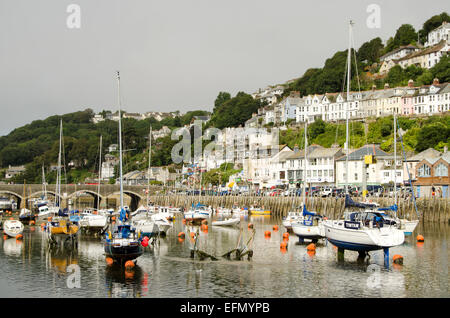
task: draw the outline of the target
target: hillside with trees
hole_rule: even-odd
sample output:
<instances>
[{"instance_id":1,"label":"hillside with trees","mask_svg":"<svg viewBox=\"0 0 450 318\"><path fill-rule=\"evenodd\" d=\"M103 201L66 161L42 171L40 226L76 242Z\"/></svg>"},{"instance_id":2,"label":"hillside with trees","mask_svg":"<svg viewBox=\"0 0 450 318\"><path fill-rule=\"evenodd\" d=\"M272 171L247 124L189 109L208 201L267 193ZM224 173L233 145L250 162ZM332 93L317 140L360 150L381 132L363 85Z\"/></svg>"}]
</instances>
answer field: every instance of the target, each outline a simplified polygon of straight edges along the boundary
<instances>
[{"instance_id":1,"label":"hillside with trees","mask_svg":"<svg viewBox=\"0 0 450 318\"><path fill-rule=\"evenodd\" d=\"M77 182L98 173L99 145L100 134L102 135L103 141L102 153L106 153L109 145L118 143L118 122L110 120L105 120L95 124L91 121L94 114L90 108L86 110L67 114L60 116L55 115L43 120L37 120L27 125L15 129L7 135L0 137L0 168L6 168L10 166L26 165L26 172L18 177L13 181L20 182L24 181L41 183L42 164L48 172L52 164L56 164L59 150L59 129L61 119L63 123L63 156L62 161L66 168L66 182ZM128 118L122 118L124 154L124 173L137 169L142 169L148 165L148 139L150 124L153 130L158 130L165 126L174 129L191 123L194 116L209 115L207 111L198 110L189 112L183 115L172 118L166 118L159 121L154 118L139 120ZM177 141L171 140L170 135L153 141L153 155L152 161L155 166L159 166L171 164L171 157L170 150ZM57 173L52 172L46 177L49 182L54 182ZM68 163L73 162L73 169L68 169Z\"/></svg>"},{"instance_id":2,"label":"hillside with trees","mask_svg":"<svg viewBox=\"0 0 450 318\"><path fill-rule=\"evenodd\" d=\"M351 90L370 90L374 84L379 90L387 84L391 87L406 86L410 79L414 80L416 85L426 85L431 84L434 78L438 78L441 82L448 82L450 78L450 61L448 56L444 58L433 68L427 69L411 66L403 70L400 66L394 66L386 76L375 76L381 66L379 57L401 46L408 45L417 45L417 39L423 46L429 32L439 26L445 21L450 23L450 16L444 12L425 21L421 30L416 31L412 25L408 24L401 25L396 31L395 35L387 40L385 45L379 37L363 43L357 51L352 51L352 75ZM348 50L336 52L331 58L326 60L323 68L310 68L302 76L286 86L283 96L288 96L291 91L299 91L301 95L332 93L344 91L344 76L346 68L346 61Z\"/></svg>"}]
</instances>

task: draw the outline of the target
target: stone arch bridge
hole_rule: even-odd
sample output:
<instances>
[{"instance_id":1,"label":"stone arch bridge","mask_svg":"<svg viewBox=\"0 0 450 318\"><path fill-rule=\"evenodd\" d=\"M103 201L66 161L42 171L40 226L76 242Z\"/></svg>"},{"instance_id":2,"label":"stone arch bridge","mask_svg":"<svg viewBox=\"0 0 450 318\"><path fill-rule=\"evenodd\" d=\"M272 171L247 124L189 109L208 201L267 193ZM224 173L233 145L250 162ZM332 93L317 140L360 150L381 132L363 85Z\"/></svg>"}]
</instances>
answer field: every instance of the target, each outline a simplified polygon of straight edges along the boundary
<instances>
[{"instance_id":1,"label":"stone arch bridge","mask_svg":"<svg viewBox=\"0 0 450 318\"><path fill-rule=\"evenodd\" d=\"M115 184L113 185L101 185L99 193L98 190L98 185L92 184L69 184L67 185L61 185L61 192L60 197L63 208L68 207L69 200L74 200L80 195L86 194L91 195L94 199L94 208L98 208L97 204L99 198L100 208L106 208L106 202L108 198L118 196L120 193L120 186ZM0 184L0 196L10 196L14 197L18 207L23 208L30 208L28 200L33 198L37 198L43 195L43 188L42 184L26 184L25 186L22 184ZM147 186L133 185L124 185L124 194L131 198L130 209L135 210L140 205L141 201L146 199L146 194ZM45 187L49 197L56 196L56 185L52 184ZM155 193L155 191L160 190L160 187L156 186L151 186L150 193Z\"/></svg>"}]
</instances>

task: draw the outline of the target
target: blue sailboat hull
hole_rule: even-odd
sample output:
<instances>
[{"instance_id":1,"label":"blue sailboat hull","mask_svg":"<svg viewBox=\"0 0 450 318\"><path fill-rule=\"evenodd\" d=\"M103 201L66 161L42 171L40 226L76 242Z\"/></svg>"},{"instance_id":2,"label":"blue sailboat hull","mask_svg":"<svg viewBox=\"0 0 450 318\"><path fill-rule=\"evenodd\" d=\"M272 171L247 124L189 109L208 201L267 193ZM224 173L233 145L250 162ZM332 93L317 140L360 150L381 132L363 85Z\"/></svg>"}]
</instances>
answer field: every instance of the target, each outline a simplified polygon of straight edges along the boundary
<instances>
[{"instance_id":1,"label":"blue sailboat hull","mask_svg":"<svg viewBox=\"0 0 450 318\"><path fill-rule=\"evenodd\" d=\"M339 241L340 240L327 239L328 241L337 247L340 248L347 250L358 251L358 252L371 251L383 249L382 247L376 245L356 244L351 242Z\"/></svg>"}]
</instances>

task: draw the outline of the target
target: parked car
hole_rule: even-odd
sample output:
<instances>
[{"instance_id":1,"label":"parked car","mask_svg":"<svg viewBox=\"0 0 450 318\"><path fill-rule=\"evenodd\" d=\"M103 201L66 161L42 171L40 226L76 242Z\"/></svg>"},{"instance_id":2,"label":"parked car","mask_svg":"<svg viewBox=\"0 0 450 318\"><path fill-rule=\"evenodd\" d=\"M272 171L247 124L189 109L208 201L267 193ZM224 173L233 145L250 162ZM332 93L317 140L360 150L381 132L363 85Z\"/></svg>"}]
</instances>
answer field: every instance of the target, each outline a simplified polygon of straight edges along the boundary
<instances>
[{"instance_id":1,"label":"parked car","mask_svg":"<svg viewBox=\"0 0 450 318\"><path fill-rule=\"evenodd\" d=\"M322 197L326 197L331 196L333 192L332 188L322 188L324 189L320 190L320 196Z\"/></svg>"}]
</instances>

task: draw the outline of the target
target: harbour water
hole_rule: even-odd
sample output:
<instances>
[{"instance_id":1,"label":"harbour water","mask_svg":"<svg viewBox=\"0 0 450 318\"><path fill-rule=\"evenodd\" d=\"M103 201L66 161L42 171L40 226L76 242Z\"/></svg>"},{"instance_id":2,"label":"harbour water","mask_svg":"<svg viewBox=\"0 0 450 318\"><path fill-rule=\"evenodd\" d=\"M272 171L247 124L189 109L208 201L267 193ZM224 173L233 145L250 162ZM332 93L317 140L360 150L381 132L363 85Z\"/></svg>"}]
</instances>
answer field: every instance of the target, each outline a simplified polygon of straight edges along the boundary
<instances>
[{"instance_id":1,"label":"harbour water","mask_svg":"<svg viewBox=\"0 0 450 318\"><path fill-rule=\"evenodd\" d=\"M390 250L390 268L383 267L383 251L371 252L371 257L362 263L357 262L357 252L345 251L345 262L337 262L337 250L329 243L319 242L315 253L308 253L305 245L299 245L295 235L290 236L288 250L280 250L284 229L279 219L268 216L252 216L243 218L241 224L245 243L252 233L247 227L248 222L253 223L256 233L253 244L253 258L239 261L227 260L219 256L235 247L239 236L239 228L222 228L210 226L207 232L200 231L199 245L201 250L219 257L218 261L190 259L191 238L187 236L183 241L177 237L178 232L187 232L187 227L178 218L174 222L174 226L165 238L161 238L158 245L145 248L145 253L138 258L137 265L131 273L119 268L106 266L102 240L80 236L77 250L63 249L49 250L40 227L26 227L21 241L4 238L0 244L0 297L89 297L154 297L163 298L186 297L287 297L291 298L322 297L449 297L449 258L450 226L437 223L420 224L412 236L407 237L403 245ZM395 253L404 256L404 265L392 264L392 257ZM425 238L425 242L417 243L415 237L421 233ZM270 238L264 237L264 230L273 232ZM278 225L279 231L273 231L273 225ZM79 287L75 281L79 272Z\"/></svg>"}]
</instances>

